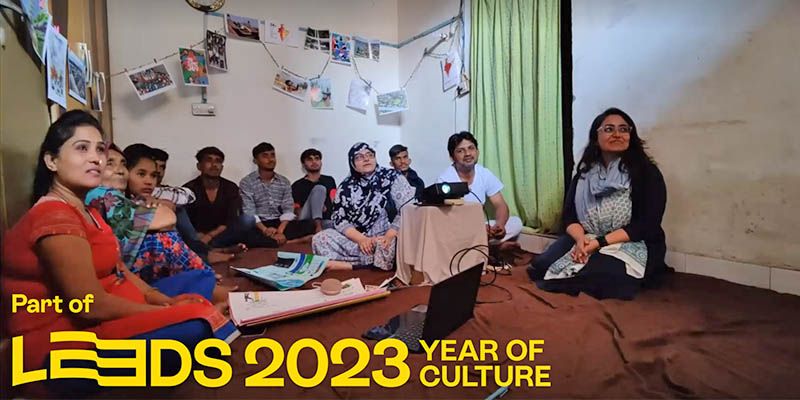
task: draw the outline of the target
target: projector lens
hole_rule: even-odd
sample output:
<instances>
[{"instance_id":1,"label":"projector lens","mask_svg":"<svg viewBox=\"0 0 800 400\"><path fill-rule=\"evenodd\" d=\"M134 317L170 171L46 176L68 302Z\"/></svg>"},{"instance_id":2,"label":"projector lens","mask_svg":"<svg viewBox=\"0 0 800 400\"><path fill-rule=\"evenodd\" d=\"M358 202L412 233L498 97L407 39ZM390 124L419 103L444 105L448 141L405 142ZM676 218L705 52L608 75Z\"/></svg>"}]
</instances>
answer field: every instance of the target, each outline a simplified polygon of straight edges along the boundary
<instances>
[{"instance_id":1,"label":"projector lens","mask_svg":"<svg viewBox=\"0 0 800 400\"><path fill-rule=\"evenodd\" d=\"M441 187L443 193L445 194L449 194L450 192L450 186L446 184L443 184Z\"/></svg>"}]
</instances>

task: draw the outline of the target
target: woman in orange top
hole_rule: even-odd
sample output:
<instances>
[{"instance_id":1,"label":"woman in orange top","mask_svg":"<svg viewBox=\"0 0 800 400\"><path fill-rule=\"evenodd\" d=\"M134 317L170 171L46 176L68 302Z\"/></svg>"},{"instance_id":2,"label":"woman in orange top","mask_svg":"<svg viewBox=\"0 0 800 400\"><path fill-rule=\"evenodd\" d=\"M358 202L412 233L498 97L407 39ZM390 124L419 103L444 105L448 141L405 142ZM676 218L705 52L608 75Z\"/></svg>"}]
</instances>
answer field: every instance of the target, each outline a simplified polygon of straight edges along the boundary
<instances>
[{"instance_id":1,"label":"woman in orange top","mask_svg":"<svg viewBox=\"0 0 800 400\"><path fill-rule=\"evenodd\" d=\"M24 294L29 299L51 299L59 295L63 300L63 313L58 313L51 307L41 313L28 313L25 308L19 308L15 314L6 309L2 315L7 315L5 331L11 336L24 336L24 370L47 368L49 350L80 347L78 343L50 345L50 332L83 330L94 332L101 339L140 338L146 339L167 338L181 341L190 349L202 339L215 337L232 340L238 333L228 319L221 315L214 306L201 296L190 294L169 297L152 288L130 272L120 260L119 245L112 231L99 213L84 206L84 195L100 183L107 150L99 122L87 112L74 110L67 112L50 127L41 146L34 183L33 206L5 236L2 275L2 299L8 309L13 294ZM88 293L95 296L88 312L71 313L66 306L71 299L84 299Z\"/></svg>"}]
</instances>

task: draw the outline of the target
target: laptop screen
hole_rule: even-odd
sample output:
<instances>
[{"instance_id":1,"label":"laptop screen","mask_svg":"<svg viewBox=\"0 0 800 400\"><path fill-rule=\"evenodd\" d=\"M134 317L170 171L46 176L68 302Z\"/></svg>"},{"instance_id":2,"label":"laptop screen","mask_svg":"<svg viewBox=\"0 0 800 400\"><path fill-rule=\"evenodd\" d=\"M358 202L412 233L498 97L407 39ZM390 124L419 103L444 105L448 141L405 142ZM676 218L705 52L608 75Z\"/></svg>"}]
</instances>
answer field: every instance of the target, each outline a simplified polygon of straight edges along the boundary
<instances>
[{"instance_id":1,"label":"laptop screen","mask_svg":"<svg viewBox=\"0 0 800 400\"><path fill-rule=\"evenodd\" d=\"M474 308L480 283L480 279L483 269L483 262L474 266L434 285L431 291L423 331L422 339L428 342L438 339L442 339L473 317Z\"/></svg>"}]
</instances>

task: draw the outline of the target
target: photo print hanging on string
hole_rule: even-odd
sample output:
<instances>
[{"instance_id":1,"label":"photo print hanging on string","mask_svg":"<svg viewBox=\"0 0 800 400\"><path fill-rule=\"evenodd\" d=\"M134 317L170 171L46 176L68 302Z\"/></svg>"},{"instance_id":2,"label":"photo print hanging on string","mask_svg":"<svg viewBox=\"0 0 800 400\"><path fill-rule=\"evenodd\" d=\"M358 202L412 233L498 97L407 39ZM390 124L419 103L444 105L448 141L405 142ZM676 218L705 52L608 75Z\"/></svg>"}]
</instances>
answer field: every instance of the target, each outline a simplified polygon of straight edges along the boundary
<instances>
[{"instance_id":1,"label":"photo print hanging on string","mask_svg":"<svg viewBox=\"0 0 800 400\"><path fill-rule=\"evenodd\" d=\"M283 93L289 96L302 101L306 99L309 83L304 78L294 74L287 70L283 69L277 72L273 84L273 88L278 91Z\"/></svg>"},{"instance_id":2,"label":"photo print hanging on string","mask_svg":"<svg viewBox=\"0 0 800 400\"><path fill-rule=\"evenodd\" d=\"M224 71L228 71L227 52L226 48L227 44L227 36L208 30L206 34L207 63L209 67L217 70Z\"/></svg>"}]
</instances>

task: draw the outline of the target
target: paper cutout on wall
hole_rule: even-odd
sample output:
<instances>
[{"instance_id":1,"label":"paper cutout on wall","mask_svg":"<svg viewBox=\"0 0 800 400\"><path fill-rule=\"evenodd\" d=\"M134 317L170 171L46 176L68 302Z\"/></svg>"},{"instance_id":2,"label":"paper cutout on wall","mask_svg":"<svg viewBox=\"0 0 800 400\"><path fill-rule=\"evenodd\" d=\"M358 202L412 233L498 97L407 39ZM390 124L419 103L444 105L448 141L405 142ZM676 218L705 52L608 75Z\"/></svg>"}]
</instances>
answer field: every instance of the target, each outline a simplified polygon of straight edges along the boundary
<instances>
[{"instance_id":1,"label":"paper cutout on wall","mask_svg":"<svg viewBox=\"0 0 800 400\"><path fill-rule=\"evenodd\" d=\"M451 49L448 53L445 59L441 60L440 62L442 74L442 86L444 92L456 86L460 83L461 73L461 60L458 51L455 49Z\"/></svg>"},{"instance_id":2,"label":"paper cutout on wall","mask_svg":"<svg viewBox=\"0 0 800 400\"><path fill-rule=\"evenodd\" d=\"M377 107L379 116L390 114L407 110L408 109L406 91L404 88L396 91L377 95Z\"/></svg>"},{"instance_id":3,"label":"paper cutout on wall","mask_svg":"<svg viewBox=\"0 0 800 400\"><path fill-rule=\"evenodd\" d=\"M310 80L310 89L309 93L312 109L333 109L332 90L331 78L318 78Z\"/></svg>"},{"instance_id":4,"label":"paper cutout on wall","mask_svg":"<svg viewBox=\"0 0 800 400\"><path fill-rule=\"evenodd\" d=\"M280 44L298 48L304 38L303 38L298 27L273 21L266 22L265 39L266 43Z\"/></svg>"},{"instance_id":5,"label":"paper cutout on wall","mask_svg":"<svg viewBox=\"0 0 800 400\"><path fill-rule=\"evenodd\" d=\"M184 85L191 86L207 87L209 83L208 71L206 65L206 60L205 53L201 50L188 49L184 48L179 48L179 52L182 75Z\"/></svg>"},{"instance_id":6,"label":"paper cutout on wall","mask_svg":"<svg viewBox=\"0 0 800 400\"><path fill-rule=\"evenodd\" d=\"M140 100L144 100L175 88L175 84L163 62L151 64L135 70L127 74L128 79L133 86Z\"/></svg>"},{"instance_id":7,"label":"paper cutout on wall","mask_svg":"<svg viewBox=\"0 0 800 400\"><path fill-rule=\"evenodd\" d=\"M366 112L369 102L369 93L370 89L369 85L360 79L353 79L350 84L348 96L347 106L362 112Z\"/></svg>"},{"instance_id":8,"label":"paper cutout on wall","mask_svg":"<svg viewBox=\"0 0 800 400\"><path fill-rule=\"evenodd\" d=\"M249 40L261 40L261 28L263 24L263 21L247 17L232 15L234 14L226 14L226 30L228 37Z\"/></svg>"},{"instance_id":9,"label":"paper cutout on wall","mask_svg":"<svg viewBox=\"0 0 800 400\"><path fill-rule=\"evenodd\" d=\"M286 70L277 71L273 84L274 89L298 100L305 100L309 86L307 81L301 77L294 74Z\"/></svg>"},{"instance_id":10,"label":"paper cutout on wall","mask_svg":"<svg viewBox=\"0 0 800 400\"><path fill-rule=\"evenodd\" d=\"M81 104L87 105L87 80L85 63L75 54L71 50L68 53L68 65L69 87L69 95L81 103Z\"/></svg>"},{"instance_id":11,"label":"paper cutout on wall","mask_svg":"<svg viewBox=\"0 0 800 400\"><path fill-rule=\"evenodd\" d=\"M47 98L61 105L62 107L67 108L67 103L66 99L67 91L67 72L66 74L67 59L68 43L66 38L56 31L52 25L48 25L45 42L47 46L45 52L47 75Z\"/></svg>"},{"instance_id":12,"label":"paper cutout on wall","mask_svg":"<svg viewBox=\"0 0 800 400\"><path fill-rule=\"evenodd\" d=\"M206 45L208 60L207 59L208 67L224 71L228 70L227 56L226 51L227 41L227 37L212 31L207 31L206 36Z\"/></svg>"}]
</instances>

